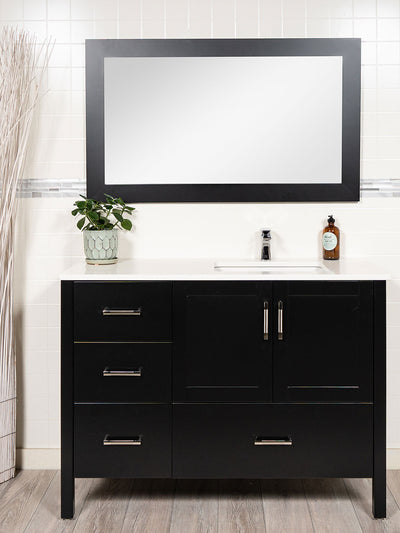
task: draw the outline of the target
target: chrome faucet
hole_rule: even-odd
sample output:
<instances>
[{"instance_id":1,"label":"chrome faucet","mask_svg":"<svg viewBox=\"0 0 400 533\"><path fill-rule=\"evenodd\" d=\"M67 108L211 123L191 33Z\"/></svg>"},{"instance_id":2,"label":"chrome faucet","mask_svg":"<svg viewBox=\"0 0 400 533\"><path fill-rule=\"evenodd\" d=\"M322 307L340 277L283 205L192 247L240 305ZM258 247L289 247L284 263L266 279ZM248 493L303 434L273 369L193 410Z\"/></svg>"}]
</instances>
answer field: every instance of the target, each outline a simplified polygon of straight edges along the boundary
<instances>
[{"instance_id":1,"label":"chrome faucet","mask_svg":"<svg viewBox=\"0 0 400 533\"><path fill-rule=\"evenodd\" d=\"M261 229L262 241L261 256L261 260L271 260L271 230L267 229L263 229L262 231Z\"/></svg>"}]
</instances>

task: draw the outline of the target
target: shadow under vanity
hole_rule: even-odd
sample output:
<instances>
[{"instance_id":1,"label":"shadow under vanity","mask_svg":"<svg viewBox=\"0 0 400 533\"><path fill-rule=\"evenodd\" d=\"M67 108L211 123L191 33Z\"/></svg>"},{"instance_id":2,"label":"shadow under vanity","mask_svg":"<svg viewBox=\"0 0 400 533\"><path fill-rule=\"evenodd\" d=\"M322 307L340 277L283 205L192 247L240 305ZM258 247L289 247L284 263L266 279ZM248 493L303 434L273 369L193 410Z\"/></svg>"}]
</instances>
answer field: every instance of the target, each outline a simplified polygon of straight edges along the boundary
<instances>
[{"instance_id":1,"label":"shadow under vanity","mask_svg":"<svg viewBox=\"0 0 400 533\"><path fill-rule=\"evenodd\" d=\"M239 274L216 273L209 264L179 261L174 265L165 261L125 261L104 271L92 266L75 267L62 278L62 518L73 517L74 483L75 477L249 478L373 477L374 517L385 517L386 479L386 415L385 280L375 272L367 273L356 265L346 271L344 263L319 275L301 274L290 280L287 275Z\"/></svg>"}]
</instances>

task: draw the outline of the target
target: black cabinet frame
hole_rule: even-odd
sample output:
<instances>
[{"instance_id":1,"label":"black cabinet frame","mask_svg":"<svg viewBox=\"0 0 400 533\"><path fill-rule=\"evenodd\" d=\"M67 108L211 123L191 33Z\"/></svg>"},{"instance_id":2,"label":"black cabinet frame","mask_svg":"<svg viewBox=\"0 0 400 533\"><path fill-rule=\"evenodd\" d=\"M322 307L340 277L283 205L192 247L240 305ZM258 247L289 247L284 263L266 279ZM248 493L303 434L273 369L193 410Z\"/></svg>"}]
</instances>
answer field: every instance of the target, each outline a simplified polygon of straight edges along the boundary
<instances>
[{"instance_id":1,"label":"black cabinet frame","mask_svg":"<svg viewBox=\"0 0 400 533\"><path fill-rule=\"evenodd\" d=\"M376 518L384 518L386 514L386 285L385 281L370 281L373 291L373 382L373 402L369 404L373 411L372 432L373 451L372 456L373 506L373 513ZM74 387L74 281L61 281L61 322L62 326L61 337L61 518L72 518L74 513L75 474L74 461L74 428L75 424ZM284 404L295 407L295 403ZM371 471L368 467L365 476ZM341 470L337 475L344 475ZM354 442L354 448L359 443ZM171 408L174 409L174 401Z\"/></svg>"}]
</instances>

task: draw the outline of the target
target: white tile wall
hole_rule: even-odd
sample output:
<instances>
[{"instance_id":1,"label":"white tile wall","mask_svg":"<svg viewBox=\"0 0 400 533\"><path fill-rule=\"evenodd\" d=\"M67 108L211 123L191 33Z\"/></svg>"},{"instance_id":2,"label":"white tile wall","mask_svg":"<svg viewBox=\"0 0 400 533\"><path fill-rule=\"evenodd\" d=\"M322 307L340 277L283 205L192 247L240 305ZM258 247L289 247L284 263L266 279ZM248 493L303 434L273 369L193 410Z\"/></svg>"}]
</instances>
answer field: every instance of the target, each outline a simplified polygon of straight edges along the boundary
<instances>
[{"instance_id":1,"label":"white tile wall","mask_svg":"<svg viewBox=\"0 0 400 533\"><path fill-rule=\"evenodd\" d=\"M394 279L388 283L388 398L389 417L388 432L388 447L400 447L400 228L397 223L400 212L400 198L367 198L356 204L214 204L210 205L190 204L145 204L137 206L134 232L120 237L120 257L151 257L161 260L167 257L189 257L242 258L257 257L259 244L257 231L265 225L272 228L274 258L320 257L320 232L327 214L333 212L342 231L342 256L362 256L387 268ZM59 405L59 316L60 307L58 273L74 261L82 259L82 236L75 228L70 212L72 200L68 198L44 199L21 199L17 249L16 286L16 314L18 327L19 445L23 447L58 447Z\"/></svg>"},{"instance_id":2,"label":"white tile wall","mask_svg":"<svg viewBox=\"0 0 400 533\"><path fill-rule=\"evenodd\" d=\"M83 178L84 173L84 39L96 37L140 38L189 37L351 37L363 37L362 146L362 170L364 178L400 177L400 0L46 0L0 0L0 25L11 24L25 27L37 32L39 39L51 34L56 41L48 75L48 91L42 99L32 155L26 175L31 178ZM343 233L342 254L346 256L367 256L389 268L394 278L388 286L388 404L389 410L388 447L400 447L400 198L369 198L357 204L306 204L138 205L135 218L135 232L121 238L121 256L148 257L256 257L256 230L265 225L273 228L273 252L276 257L319 256L319 232L327 214L334 213ZM81 236L74 227L70 211L71 199L21 199L17 248L15 312L18 326L19 446L27 448L59 447L59 272L81 257Z\"/></svg>"},{"instance_id":3,"label":"white tile wall","mask_svg":"<svg viewBox=\"0 0 400 533\"><path fill-rule=\"evenodd\" d=\"M362 177L367 179L399 177L400 151L380 151L378 155L375 149L377 135L393 140L394 147L400 138L400 117L392 113L400 110L400 0L77 0L0 0L0 23L24 26L37 34L40 40L51 35L56 42L47 79L48 92L41 102L41 118L46 122L60 125L52 128L41 127L38 132L39 143L26 177L57 179L61 178L81 179L84 171L84 38L119 38L252 37L363 37L362 70L363 88L370 93L363 100L363 121L362 136L364 141ZM67 163L60 169L60 162Z\"/></svg>"}]
</instances>

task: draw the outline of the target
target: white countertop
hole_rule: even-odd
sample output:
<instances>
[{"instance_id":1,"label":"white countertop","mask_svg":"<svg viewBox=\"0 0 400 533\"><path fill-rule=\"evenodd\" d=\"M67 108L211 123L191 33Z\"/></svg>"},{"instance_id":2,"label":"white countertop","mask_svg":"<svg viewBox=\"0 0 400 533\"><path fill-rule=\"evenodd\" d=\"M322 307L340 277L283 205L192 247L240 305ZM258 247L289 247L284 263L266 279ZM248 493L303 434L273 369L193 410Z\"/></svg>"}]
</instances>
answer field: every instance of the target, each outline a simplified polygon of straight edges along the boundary
<instances>
[{"instance_id":1,"label":"white countertop","mask_svg":"<svg viewBox=\"0 0 400 533\"><path fill-rule=\"evenodd\" d=\"M379 267L361 258L355 259L341 259L334 261L301 260L297 261L264 261L266 265L277 266L277 270L273 272L263 272L257 269L257 262L248 261L249 267L248 271L231 268L223 269L214 269L215 264L232 265L236 263L247 263L242 259L235 260L207 259L121 259L114 265L87 265L83 257L59 276L61 280L101 280L105 281L132 280L230 280L247 281L256 280L260 281L277 280L383 280L390 279L390 275ZM320 272L312 271L301 271L292 265L309 265L324 265ZM283 272L278 265L289 265L288 272Z\"/></svg>"}]
</instances>

